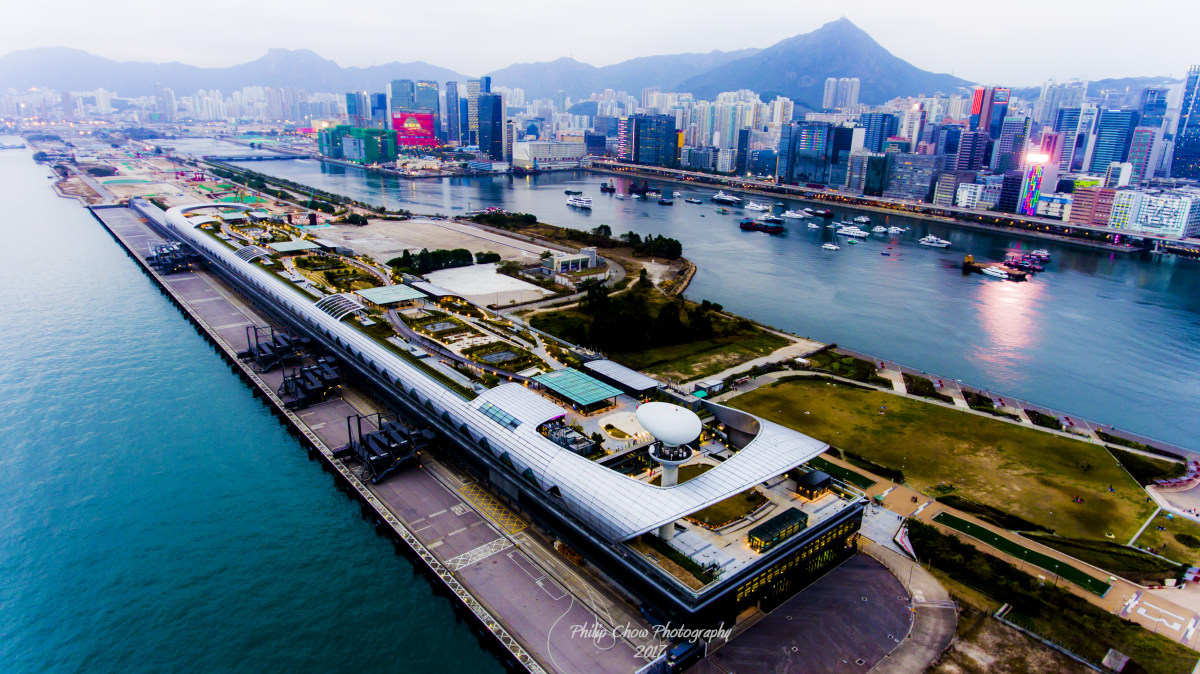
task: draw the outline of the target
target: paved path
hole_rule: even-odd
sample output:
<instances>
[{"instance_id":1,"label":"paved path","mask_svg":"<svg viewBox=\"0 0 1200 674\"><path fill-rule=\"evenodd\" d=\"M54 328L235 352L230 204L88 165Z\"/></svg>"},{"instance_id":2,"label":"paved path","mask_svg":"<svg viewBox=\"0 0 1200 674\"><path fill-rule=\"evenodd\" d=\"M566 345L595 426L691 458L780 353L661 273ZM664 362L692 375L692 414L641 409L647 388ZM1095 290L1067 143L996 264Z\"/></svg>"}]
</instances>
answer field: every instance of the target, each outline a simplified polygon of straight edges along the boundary
<instances>
[{"instance_id":1,"label":"paved path","mask_svg":"<svg viewBox=\"0 0 1200 674\"><path fill-rule=\"evenodd\" d=\"M909 633L894 650L869 671L883 674L912 674L925 671L952 643L957 625L957 610L948 592L925 568L909 559L877 543L871 542L860 548L892 571L909 593L912 602L913 622Z\"/></svg>"},{"instance_id":2,"label":"paved path","mask_svg":"<svg viewBox=\"0 0 1200 674\"><path fill-rule=\"evenodd\" d=\"M723 379L752 370L757 367L804 357L824 347L821 343L781 333L774 333L792 340L793 342L768 354L726 369L718 373L699 377L687 383Z\"/></svg>"}]
</instances>

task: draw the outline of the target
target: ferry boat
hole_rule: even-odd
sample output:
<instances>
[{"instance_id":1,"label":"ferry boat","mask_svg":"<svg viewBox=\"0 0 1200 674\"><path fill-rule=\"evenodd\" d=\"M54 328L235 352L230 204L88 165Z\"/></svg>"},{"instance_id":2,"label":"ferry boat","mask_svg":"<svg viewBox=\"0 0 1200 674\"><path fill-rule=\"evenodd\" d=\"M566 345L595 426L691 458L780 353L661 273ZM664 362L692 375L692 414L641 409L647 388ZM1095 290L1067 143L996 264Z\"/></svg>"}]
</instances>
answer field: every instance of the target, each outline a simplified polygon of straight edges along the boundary
<instances>
[{"instance_id":1,"label":"ferry boat","mask_svg":"<svg viewBox=\"0 0 1200 674\"><path fill-rule=\"evenodd\" d=\"M820 225L811 222L807 225L809 229L820 229Z\"/></svg>"},{"instance_id":2,"label":"ferry boat","mask_svg":"<svg viewBox=\"0 0 1200 674\"><path fill-rule=\"evenodd\" d=\"M838 235L853 237L868 237L870 233L855 226L847 226L837 230Z\"/></svg>"},{"instance_id":3,"label":"ferry boat","mask_svg":"<svg viewBox=\"0 0 1200 674\"><path fill-rule=\"evenodd\" d=\"M870 219L868 216L863 215L852 218L855 223L870 223Z\"/></svg>"},{"instance_id":4,"label":"ferry boat","mask_svg":"<svg viewBox=\"0 0 1200 674\"><path fill-rule=\"evenodd\" d=\"M950 246L951 242L932 235L929 235L919 240L919 244L924 246L942 248Z\"/></svg>"},{"instance_id":5,"label":"ferry boat","mask_svg":"<svg viewBox=\"0 0 1200 674\"><path fill-rule=\"evenodd\" d=\"M761 212L762 211L769 211L771 207L751 201L745 205L745 209L748 210Z\"/></svg>"},{"instance_id":6,"label":"ferry boat","mask_svg":"<svg viewBox=\"0 0 1200 674\"><path fill-rule=\"evenodd\" d=\"M742 200L735 196L727 194L720 190L718 193L711 197L711 200L716 203L735 205L741 204Z\"/></svg>"},{"instance_id":7,"label":"ferry boat","mask_svg":"<svg viewBox=\"0 0 1200 674\"><path fill-rule=\"evenodd\" d=\"M875 233L885 233L889 230L885 227L876 225L878 226L873 227L871 231Z\"/></svg>"},{"instance_id":8,"label":"ferry boat","mask_svg":"<svg viewBox=\"0 0 1200 674\"><path fill-rule=\"evenodd\" d=\"M702 204L701 200L693 198L685 198L685 202L687 203L698 204Z\"/></svg>"},{"instance_id":9,"label":"ferry boat","mask_svg":"<svg viewBox=\"0 0 1200 674\"><path fill-rule=\"evenodd\" d=\"M592 209L592 201L590 197L582 196L573 196L566 201L566 205L576 208L588 210Z\"/></svg>"},{"instance_id":10,"label":"ferry boat","mask_svg":"<svg viewBox=\"0 0 1200 674\"><path fill-rule=\"evenodd\" d=\"M832 251L840 250L839 246L833 243L826 243L822 245L822 249L827 250L834 250Z\"/></svg>"},{"instance_id":11,"label":"ferry boat","mask_svg":"<svg viewBox=\"0 0 1200 674\"><path fill-rule=\"evenodd\" d=\"M796 219L802 219L808 216L802 212L798 212L791 210L786 210L781 214L783 218Z\"/></svg>"},{"instance_id":12,"label":"ferry boat","mask_svg":"<svg viewBox=\"0 0 1200 674\"><path fill-rule=\"evenodd\" d=\"M760 231L773 234L783 233L785 230L783 226L779 224L770 224L756 219L748 218L743 218L739 224L741 229L747 231Z\"/></svg>"}]
</instances>

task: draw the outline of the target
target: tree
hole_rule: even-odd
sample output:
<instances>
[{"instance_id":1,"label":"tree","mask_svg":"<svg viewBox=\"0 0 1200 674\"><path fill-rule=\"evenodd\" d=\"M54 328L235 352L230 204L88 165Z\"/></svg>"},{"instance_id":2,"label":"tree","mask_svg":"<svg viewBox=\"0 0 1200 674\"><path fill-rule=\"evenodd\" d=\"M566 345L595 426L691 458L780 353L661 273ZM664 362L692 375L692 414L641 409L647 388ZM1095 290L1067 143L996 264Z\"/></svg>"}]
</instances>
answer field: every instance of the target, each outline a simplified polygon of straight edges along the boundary
<instances>
[{"instance_id":1,"label":"tree","mask_svg":"<svg viewBox=\"0 0 1200 674\"><path fill-rule=\"evenodd\" d=\"M592 233L600 237L606 238L610 238L612 234L612 230L610 226L606 224L602 224L592 230Z\"/></svg>"},{"instance_id":2,"label":"tree","mask_svg":"<svg viewBox=\"0 0 1200 674\"><path fill-rule=\"evenodd\" d=\"M631 231L622 234L620 238L636 249L642 245L642 239L638 233Z\"/></svg>"},{"instance_id":3,"label":"tree","mask_svg":"<svg viewBox=\"0 0 1200 674\"><path fill-rule=\"evenodd\" d=\"M433 271L432 259L429 251L423 248L418 254L416 258L418 274L424 274Z\"/></svg>"},{"instance_id":4,"label":"tree","mask_svg":"<svg viewBox=\"0 0 1200 674\"><path fill-rule=\"evenodd\" d=\"M544 260L548 259L552 257L552 253L548 250L543 250L543 251L540 256L540 259Z\"/></svg>"},{"instance_id":5,"label":"tree","mask_svg":"<svg viewBox=\"0 0 1200 674\"><path fill-rule=\"evenodd\" d=\"M649 280L646 268L642 268L639 273L639 278L637 282L636 287L640 289L648 289L653 287L653 283Z\"/></svg>"},{"instance_id":6,"label":"tree","mask_svg":"<svg viewBox=\"0 0 1200 674\"><path fill-rule=\"evenodd\" d=\"M662 307L654 322L654 337L656 342L660 344L671 344L683 341L684 329L680 316L680 306L676 303L669 303Z\"/></svg>"},{"instance_id":7,"label":"tree","mask_svg":"<svg viewBox=\"0 0 1200 674\"><path fill-rule=\"evenodd\" d=\"M603 312L609 307L609 298L610 288L601 281L597 279L588 279L579 284L578 289L586 294L581 303L581 307L585 313L595 315Z\"/></svg>"}]
</instances>

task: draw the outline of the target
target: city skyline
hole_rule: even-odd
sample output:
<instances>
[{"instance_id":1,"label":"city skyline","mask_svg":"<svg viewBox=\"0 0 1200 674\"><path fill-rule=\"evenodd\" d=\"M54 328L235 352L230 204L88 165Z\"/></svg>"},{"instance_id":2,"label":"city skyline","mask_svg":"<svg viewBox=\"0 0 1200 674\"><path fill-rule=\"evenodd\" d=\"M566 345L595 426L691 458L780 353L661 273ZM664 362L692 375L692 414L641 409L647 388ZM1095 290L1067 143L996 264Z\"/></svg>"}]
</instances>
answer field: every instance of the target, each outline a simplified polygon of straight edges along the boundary
<instances>
[{"instance_id":1,"label":"city skyline","mask_svg":"<svg viewBox=\"0 0 1200 674\"><path fill-rule=\"evenodd\" d=\"M52 38L28 27L41 19L40 9L22 5L11 10L13 20L0 27L0 39L12 50L56 46L77 48L118 61L180 62L201 67L223 67L258 59L268 48L311 49L345 67L363 67L395 61L421 61L476 76L519 63L544 62L566 57L600 67L643 56L763 48L845 16L897 56L925 70L949 73L977 83L1030 87L1048 79L1166 76L1182 79L1185 67L1193 61L1187 27L1200 17L1200 10L1152 0L1126 21L1112 21L1112 12L1095 11L1073 15L1067 31L1062 21L1028 22L1027 17L1046 13L1046 4L1022 0L1006 5L1003 12L991 12L986 7L958 6L953 13L923 13L910 6L896 7L878 0L869 0L850 14L769 2L759 10L772 21L723 23L720 38L700 43L694 38L717 14L721 6L694 6L688 13L665 7L636 5L642 21L624 23L621 31L582 41L573 22L559 14L513 13L512 8L471 1L458 4L454 16L473 16L479 20L443 24L446 9L413 6L393 15L373 13L371 22L360 22L361 13L308 12L302 4L238 6L221 0L211 5L213 11L187 16L188 32L206 34L203 41L130 40L100 8L75 0L63 0ZM123 15L120 25L134 35L163 30L166 19L158 5ZM1138 32L1138 20L1154 31L1156 49L1091 49L1098 44L1117 44ZM635 4L619 0L605 7L610 16L622 16ZM242 25L253 31L257 40L247 40ZM236 14L239 29L231 30L227 23ZM1169 14L1176 19L1164 23L1156 18ZM988 27L985 31L964 29L972 25ZM538 39L513 40L522 33ZM329 40L327 35L355 37Z\"/></svg>"}]
</instances>

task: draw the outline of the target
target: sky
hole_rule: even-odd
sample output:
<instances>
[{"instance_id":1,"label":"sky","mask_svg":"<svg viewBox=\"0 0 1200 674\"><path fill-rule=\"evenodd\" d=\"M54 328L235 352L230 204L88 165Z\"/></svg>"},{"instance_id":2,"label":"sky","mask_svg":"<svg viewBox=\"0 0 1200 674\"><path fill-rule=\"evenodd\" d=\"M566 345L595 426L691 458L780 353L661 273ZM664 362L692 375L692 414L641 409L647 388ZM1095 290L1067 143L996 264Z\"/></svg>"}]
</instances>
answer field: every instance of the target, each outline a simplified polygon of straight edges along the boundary
<instances>
[{"instance_id":1,"label":"sky","mask_svg":"<svg viewBox=\"0 0 1200 674\"><path fill-rule=\"evenodd\" d=\"M337 3L309 0L207 0L186 3L140 0L100 3L90 0L54 0L50 5L27 0L8 4L0 28L0 52L43 46L75 47L115 60L174 61L205 67L229 66L259 58L270 48L310 49L345 66L371 66L393 61L423 61L475 77L517 62L547 61L566 55L598 67L646 55L763 47L845 16L894 54L923 69L954 74L969 81L1028 87L1052 77L1059 79L1167 75L1181 78L1188 65L1200 62L1194 35L1200 20L1200 3L1176 0L1007 0L1000 2L860 0L836 4L810 0L760 0L744 4L726 0L561 2L474 0L343 0Z\"/></svg>"}]
</instances>

